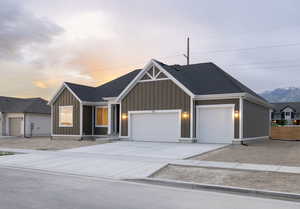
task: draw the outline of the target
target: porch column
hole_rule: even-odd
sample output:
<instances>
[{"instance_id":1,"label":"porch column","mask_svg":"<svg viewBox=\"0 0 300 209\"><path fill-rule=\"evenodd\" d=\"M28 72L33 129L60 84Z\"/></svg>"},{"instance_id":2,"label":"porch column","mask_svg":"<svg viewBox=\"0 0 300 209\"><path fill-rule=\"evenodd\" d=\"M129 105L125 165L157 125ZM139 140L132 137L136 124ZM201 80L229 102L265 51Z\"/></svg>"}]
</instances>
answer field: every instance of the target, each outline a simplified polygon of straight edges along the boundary
<instances>
[{"instance_id":1,"label":"porch column","mask_svg":"<svg viewBox=\"0 0 300 209\"><path fill-rule=\"evenodd\" d=\"M108 106L108 135L112 135L111 134L112 127L111 129L112 122L111 124L112 117L111 114L112 112L111 107L112 109L112 104L109 103Z\"/></svg>"}]
</instances>

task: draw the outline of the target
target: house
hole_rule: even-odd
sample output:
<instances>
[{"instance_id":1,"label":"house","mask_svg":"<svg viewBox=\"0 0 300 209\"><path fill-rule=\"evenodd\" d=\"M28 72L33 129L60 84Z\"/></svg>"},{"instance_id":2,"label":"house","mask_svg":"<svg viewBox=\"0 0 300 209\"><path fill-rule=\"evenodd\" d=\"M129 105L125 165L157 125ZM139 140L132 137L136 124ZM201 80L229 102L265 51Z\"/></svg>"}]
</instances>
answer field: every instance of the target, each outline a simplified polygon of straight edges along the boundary
<instances>
[{"instance_id":1,"label":"house","mask_svg":"<svg viewBox=\"0 0 300 209\"><path fill-rule=\"evenodd\" d=\"M167 65L156 60L152 60L142 69L133 71L127 74L98 87L91 87L65 82L50 101L52 112L52 137L68 137L81 138L86 137L117 136L123 139L141 141L162 141L166 142L195 141L206 143L230 143L234 141L240 142L244 140L268 138L270 129L270 111L271 105L264 99L225 72L213 63L206 63L186 65Z\"/></svg>"},{"instance_id":2,"label":"house","mask_svg":"<svg viewBox=\"0 0 300 209\"><path fill-rule=\"evenodd\" d=\"M274 107L272 111L272 116L271 116L273 124L284 125L300 125L300 102L287 102L285 103L272 103L272 104Z\"/></svg>"},{"instance_id":3,"label":"house","mask_svg":"<svg viewBox=\"0 0 300 209\"><path fill-rule=\"evenodd\" d=\"M51 109L46 100L39 98L32 98L26 99L20 98L4 97L0 97L0 136L21 136L25 137L40 136L50 136L51 124Z\"/></svg>"}]
</instances>

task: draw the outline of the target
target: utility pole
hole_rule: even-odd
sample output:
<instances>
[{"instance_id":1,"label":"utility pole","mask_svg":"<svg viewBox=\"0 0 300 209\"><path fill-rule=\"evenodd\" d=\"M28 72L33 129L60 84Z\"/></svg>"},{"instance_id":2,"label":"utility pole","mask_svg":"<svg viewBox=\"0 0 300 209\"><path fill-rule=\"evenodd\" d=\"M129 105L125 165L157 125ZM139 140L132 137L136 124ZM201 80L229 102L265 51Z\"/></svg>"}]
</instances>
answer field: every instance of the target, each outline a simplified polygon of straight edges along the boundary
<instances>
[{"instance_id":1,"label":"utility pole","mask_svg":"<svg viewBox=\"0 0 300 209\"><path fill-rule=\"evenodd\" d=\"M187 59L187 65L191 64L190 63L190 52L189 41L189 37L187 37L187 54L183 54L186 59Z\"/></svg>"}]
</instances>

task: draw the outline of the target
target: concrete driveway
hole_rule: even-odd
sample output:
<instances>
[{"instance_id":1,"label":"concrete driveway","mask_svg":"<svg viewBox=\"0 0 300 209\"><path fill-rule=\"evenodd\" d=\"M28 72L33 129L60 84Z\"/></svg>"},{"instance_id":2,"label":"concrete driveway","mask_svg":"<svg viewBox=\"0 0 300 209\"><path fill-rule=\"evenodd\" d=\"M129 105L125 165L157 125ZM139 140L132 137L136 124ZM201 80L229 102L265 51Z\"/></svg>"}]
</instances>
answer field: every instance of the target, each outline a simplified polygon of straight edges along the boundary
<instances>
[{"instance_id":1,"label":"concrete driveway","mask_svg":"<svg viewBox=\"0 0 300 209\"><path fill-rule=\"evenodd\" d=\"M188 158L214 150L218 149L226 145L214 144L206 144L184 143L168 143L146 142L137 142L122 141L118 142L84 147L83 147L66 150L63 150L63 152L69 152L86 153L99 154L121 156L129 156L150 158L169 159L183 159Z\"/></svg>"},{"instance_id":2,"label":"concrete driveway","mask_svg":"<svg viewBox=\"0 0 300 209\"><path fill-rule=\"evenodd\" d=\"M133 142L116 142L114 143L104 144L61 151L40 151L30 152L30 154L20 154L0 157L0 166L16 167L21 168L35 169L54 172L73 174L116 179L137 178L147 177L173 160L186 158L223 147L225 145L192 144L168 143Z\"/></svg>"}]
</instances>

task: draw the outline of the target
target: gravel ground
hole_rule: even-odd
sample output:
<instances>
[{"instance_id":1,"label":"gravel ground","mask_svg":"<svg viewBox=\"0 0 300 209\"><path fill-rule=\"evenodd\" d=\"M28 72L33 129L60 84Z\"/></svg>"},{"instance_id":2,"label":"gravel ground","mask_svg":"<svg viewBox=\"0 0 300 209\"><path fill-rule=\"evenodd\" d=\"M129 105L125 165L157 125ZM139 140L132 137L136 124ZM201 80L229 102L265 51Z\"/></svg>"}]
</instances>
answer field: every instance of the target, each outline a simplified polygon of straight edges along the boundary
<instances>
[{"instance_id":1,"label":"gravel ground","mask_svg":"<svg viewBox=\"0 0 300 209\"><path fill-rule=\"evenodd\" d=\"M24 149L45 150L58 150L67 149L85 146L89 146L98 144L107 143L104 141L89 141L85 140L83 141L69 140L71 139L63 140L62 139L56 140L52 140L48 137L36 137L32 138L4 138L0 139L0 148L11 148Z\"/></svg>"},{"instance_id":2,"label":"gravel ground","mask_svg":"<svg viewBox=\"0 0 300 209\"><path fill-rule=\"evenodd\" d=\"M267 190L285 192L296 193L300 193L300 175L294 174L290 174L274 172L247 171L226 169L204 168L195 167L177 166L168 166L152 176L154 178L177 180L189 182L194 182L198 183L220 185L238 187L255 189L262 190Z\"/></svg>"},{"instance_id":3,"label":"gravel ground","mask_svg":"<svg viewBox=\"0 0 300 209\"><path fill-rule=\"evenodd\" d=\"M250 143L249 142L248 146L238 145L231 145L221 149L202 155L191 158L197 160L217 161L228 162L252 163L255 164L268 164L290 166L300 166L300 141L290 141L268 140L258 142Z\"/></svg>"}]
</instances>

